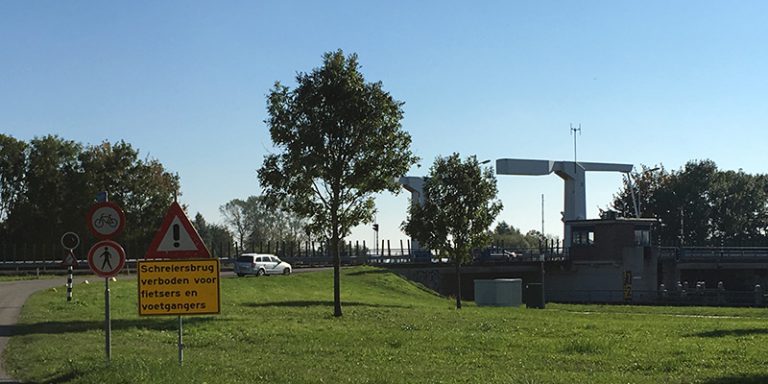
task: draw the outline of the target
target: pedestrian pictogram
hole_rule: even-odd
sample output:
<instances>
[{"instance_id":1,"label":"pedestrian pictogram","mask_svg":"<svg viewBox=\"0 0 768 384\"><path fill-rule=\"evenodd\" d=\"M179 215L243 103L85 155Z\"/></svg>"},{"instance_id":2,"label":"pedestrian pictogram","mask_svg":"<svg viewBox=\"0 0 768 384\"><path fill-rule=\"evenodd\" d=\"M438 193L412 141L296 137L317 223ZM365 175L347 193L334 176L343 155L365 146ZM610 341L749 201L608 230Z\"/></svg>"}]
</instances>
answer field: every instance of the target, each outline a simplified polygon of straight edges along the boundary
<instances>
[{"instance_id":1,"label":"pedestrian pictogram","mask_svg":"<svg viewBox=\"0 0 768 384\"><path fill-rule=\"evenodd\" d=\"M211 258L210 254L206 246L180 206L177 202L173 202L166 215L145 256L146 259L163 258L177 259L186 258Z\"/></svg>"},{"instance_id":2,"label":"pedestrian pictogram","mask_svg":"<svg viewBox=\"0 0 768 384\"><path fill-rule=\"evenodd\" d=\"M104 240L95 244L90 250L88 254L88 262L91 269L99 276L107 278L117 275L123 267L125 263L125 253L122 247L116 242L109 240Z\"/></svg>"},{"instance_id":3,"label":"pedestrian pictogram","mask_svg":"<svg viewBox=\"0 0 768 384\"><path fill-rule=\"evenodd\" d=\"M101 202L93 205L90 210L87 216L88 227L92 234L98 238L102 239L113 238L118 235L123 229L125 225L125 216L121 208L116 204L112 202Z\"/></svg>"}]
</instances>

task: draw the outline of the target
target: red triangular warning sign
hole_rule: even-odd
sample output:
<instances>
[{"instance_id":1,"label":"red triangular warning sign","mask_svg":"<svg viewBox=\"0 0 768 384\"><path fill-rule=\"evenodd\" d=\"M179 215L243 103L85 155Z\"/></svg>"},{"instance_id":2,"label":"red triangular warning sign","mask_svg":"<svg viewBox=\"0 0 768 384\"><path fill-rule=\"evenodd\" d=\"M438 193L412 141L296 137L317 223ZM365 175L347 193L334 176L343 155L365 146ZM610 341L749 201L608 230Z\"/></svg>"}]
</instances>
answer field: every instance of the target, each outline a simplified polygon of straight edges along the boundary
<instances>
[{"instance_id":1,"label":"red triangular warning sign","mask_svg":"<svg viewBox=\"0 0 768 384\"><path fill-rule=\"evenodd\" d=\"M173 202L168 211L145 256L145 259L164 258L174 259L185 258L211 258L210 254L206 246L180 206L177 202Z\"/></svg>"}]
</instances>

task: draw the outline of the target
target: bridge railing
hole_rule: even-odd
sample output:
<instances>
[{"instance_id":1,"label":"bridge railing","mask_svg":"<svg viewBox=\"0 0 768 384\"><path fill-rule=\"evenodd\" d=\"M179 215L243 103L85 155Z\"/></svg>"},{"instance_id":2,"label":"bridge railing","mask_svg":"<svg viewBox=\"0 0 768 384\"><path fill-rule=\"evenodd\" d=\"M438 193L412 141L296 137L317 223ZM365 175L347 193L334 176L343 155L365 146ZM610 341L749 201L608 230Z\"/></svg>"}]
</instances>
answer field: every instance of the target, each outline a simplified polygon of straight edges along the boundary
<instances>
[{"instance_id":1,"label":"bridge railing","mask_svg":"<svg viewBox=\"0 0 768 384\"><path fill-rule=\"evenodd\" d=\"M588 304L618 303L652 305L706 306L738 306L765 307L768 300L763 291L733 291L712 289L704 290L676 291L655 291L633 290L628 294L622 290L546 290L545 294L547 302L575 303Z\"/></svg>"},{"instance_id":2,"label":"bridge railing","mask_svg":"<svg viewBox=\"0 0 768 384\"><path fill-rule=\"evenodd\" d=\"M678 262L768 262L768 248L762 247L660 247L660 258L663 260L674 260Z\"/></svg>"},{"instance_id":3,"label":"bridge railing","mask_svg":"<svg viewBox=\"0 0 768 384\"><path fill-rule=\"evenodd\" d=\"M220 243L208 244L208 248L212 256L220 259L225 267L230 265L242 253L265 253L274 254L298 267L305 266L331 265L333 260L326 242L265 241L260 242L249 242L241 245L233 243ZM450 262L446 257L424 250L413 250L409 241L390 242L385 240L372 245L362 241L347 241L339 248L342 264L347 265L369 264L374 265L409 264L442 264ZM63 259L65 252L60 244L26 243L6 243L0 243L0 270L7 270L45 268L55 268ZM559 247L551 247L523 249L494 246L474 252L472 264L508 264L547 261L559 261L567 259L567 251ZM147 252L148 244L140 243L123 243L118 240L123 245L128 260L142 259ZM81 263L85 263L90 244L81 244L74 252L75 256Z\"/></svg>"}]
</instances>

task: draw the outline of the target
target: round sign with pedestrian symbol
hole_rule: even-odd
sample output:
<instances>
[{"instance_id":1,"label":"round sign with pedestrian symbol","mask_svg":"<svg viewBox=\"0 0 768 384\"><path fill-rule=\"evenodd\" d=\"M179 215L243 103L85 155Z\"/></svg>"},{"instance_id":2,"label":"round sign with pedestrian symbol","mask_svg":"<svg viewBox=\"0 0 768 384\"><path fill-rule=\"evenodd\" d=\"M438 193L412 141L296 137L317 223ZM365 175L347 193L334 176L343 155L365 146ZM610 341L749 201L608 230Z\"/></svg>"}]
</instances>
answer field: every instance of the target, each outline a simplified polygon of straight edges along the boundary
<instances>
[{"instance_id":1,"label":"round sign with pedestrian symbol","mask_svg":"<svg viewBox=\"0 0 768 384\"><path fill-rule=\"evenodd\" d=\"M124 265L126 257L123 248L116 242L109 240L103 240L95 244L88 252L88 263L92 271L101 277L108 278L117 275Z\"/></svg>"},{"instance_id":2,"label":"round sign with pedestrian symbol","mask_svg":"<svg viewBox=\"0 0 768 384\"><path fill-rule=\"evenodd\" d=\"M88 226L92 234L98 238L103 239L112 238L118 235L123 229L125 225L125 216L121 208L116 204L112 202L101 202L93 205L90 210L87 216Z\"/></svg>"}]
</instances>

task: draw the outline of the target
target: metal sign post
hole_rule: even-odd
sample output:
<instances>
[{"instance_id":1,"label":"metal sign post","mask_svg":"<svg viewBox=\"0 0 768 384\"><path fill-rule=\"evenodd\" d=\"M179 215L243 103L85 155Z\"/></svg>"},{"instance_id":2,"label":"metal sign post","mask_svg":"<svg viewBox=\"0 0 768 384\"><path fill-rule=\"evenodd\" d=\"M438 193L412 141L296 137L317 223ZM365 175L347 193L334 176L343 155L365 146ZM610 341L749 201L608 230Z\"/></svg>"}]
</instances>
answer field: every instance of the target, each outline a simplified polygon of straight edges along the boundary
<instances>
[{"instance_id":1,"label":"metal sign post","mask_svg":"<svg viewBox=\"0 0 768 384\"><path fill-rule=\"evenodd\" d=\"M73 268L70 264L68 267L67 289L67 302L71 302L72 298L73 282Z\"/></svg>"},{"instance_id":2,"label":"metal sign post","mask_svg":"<svg viewBox=\"0 0 768 384\"><path fill-rule=\"evenodd\" d=\"M144 259L175 259L162 261L146 260L137 262L137 267L139 294L139 315L178 315L178 358L179 366L183 366L184 355L183 332L183 315L198 314L220 314L219 295L220 264L218 259L211 259L211 255L197 231L190 222L180 205L175 200L168 211L146 254ZM158 285L166 292L177 292L173 296L157 295Z\"/></svg>"},{"instance_id":3,"label":"metal sign post","mask_svg":"<svg viewBox=\"0 0 768 384\"><path fill-rule=\"evenodd\" d=\"M111 327L110 304L110 297L109 278L105 278L105 346L106 362L108 366L111 362Z\"/></svg>"},{"instance_id":4,"label":"metal sign post","mask_svg":"<svg viewBox=\"0 0 768 384\"><path fill-rule=\"evenodd\" d=\"M178 358L179 366L184 366L183 315L220 314L220 263L218 259L178 259L176 260L138 260L137 271L139 316L158 316L177 315L178 321ZM165 292L176 292L176 295L158 294L158 290Z\"/></svg>"},{"instance_id":5,"label":"metal sign post","mask_svg":"<svg viewBox=\"0 0 768 384\"><path fill-rule=\"evenodd\" d=\"M179 366L183 366L183 347L184 349L183 340L183 321L181 316L179 314L178 319L179 326L178 333L178 350Z\"/></svg>"},{"instance_id":6,"label":"metal sign post","mask_svg":"<svg viewBox=\"0 0 768 384\"><path fill-rule=\"evenodd\" d=\"M93 204L86 217L89 231L97 238L102 240L93 245L88 253L88 263L91 270L101 277L105 278L105 289L104 293L105 309L105 350L107 367L111 362L111 328L109 279L118 274L125 264L126 257L125 252L121 245L111 240L123 231L125 224L125 215L121 208L116 204L108 201L107 192L100 192L97 198L97 203Z\"/></svg>"},{"instance_id":7,"label":"metal sign post","mask_svg":"<svg viewBox=\"0 0 768 384\"><path fill-rule=\"evenodd\" d=\"M71 302L72 298L73 282L73 268L77 263L73 250L79 246L80 240L78 235L73 232L67 232L62 236L60 241L62 246L68 251L63 260L62 265L68 268L67 282L66 286L67 290L67 302Z\"/></svg>"},{"instance_id":8,"label":"metal sign post","mask_svg":"<svg viewBox=\"0 0 768 384\"><path fill-rule=\"evenodd\" d=\"M122 247L116 242L109 240L104 240L95 244L90 250L88 254L88 262L91 269L98 275L105 278L105 291L104 295L105 301L105 348L107 363L109 365L111 358L111 329L110 306L110 296L109 279L118 274L123 267L125 262L125 253Z\"/></svg>"}]
</instances>

